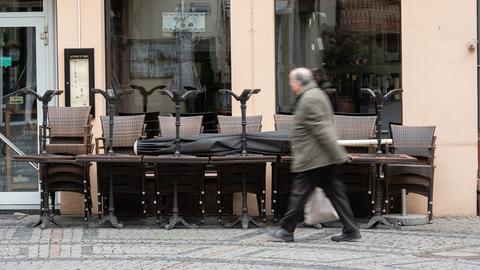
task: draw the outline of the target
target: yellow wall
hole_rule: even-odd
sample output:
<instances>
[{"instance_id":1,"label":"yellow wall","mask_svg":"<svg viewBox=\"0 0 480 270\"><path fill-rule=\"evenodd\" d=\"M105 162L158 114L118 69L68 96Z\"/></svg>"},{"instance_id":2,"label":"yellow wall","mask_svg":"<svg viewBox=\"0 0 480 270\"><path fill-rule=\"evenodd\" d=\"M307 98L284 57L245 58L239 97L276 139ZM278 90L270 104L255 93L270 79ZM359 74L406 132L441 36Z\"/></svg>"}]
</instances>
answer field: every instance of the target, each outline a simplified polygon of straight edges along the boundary
<instances>
[{"instance_id":1,"label":"yellow wall","mask_svg":"<svg viewBox=\"0 0 480 270\"><path fill-rule=\"evenodd\" d=\"M79 48L78 32L80 29L80 48L94 48L95 68L95 88L105 89L105 62L104 1L97 0L80 0L80 28L77 22L78 17L77 0L62 0L57 2L58 34L57 33L58 45L59 85L62 90L64 86L64 48ZM78 214L83 213L83 205L82 196L78 194L64 192L62 195L61 210L65 213ZM105 103L102 97L97 95L95 99L96 113L97 116L94 121L94 131L95 137L100 137L101 133L100 122L98 116L105 115ZM97 192L96 185L96 174L93 167L91 171L92 196L94 201L94 205L96 205L96 196ZM64 104L64 95L60 99L60 105Z\"/></svg>"},{"instance_id":2,"label":"yellow wall","mask_svg":"<svg viewBox=\"0 0 480 270\"><path fill-rule=\"evenodd\" d=\"M467 44L471 39L476 39L476 0L455 1L449 0L402 0L402 69L404 94L403 95L403 119L405 125L437 125L437 143L434 194L434 216L470 216L476 213L477 133L477 107L476 52L468 51ZM409 199L410 208L416 211L425 211L426 199Z\"/></svg>"},{"instance_id":3,"label":"yellow wall","mask_svg":"<svg viewBox=\"0 0 480 270\"><path fill-rule=\"evenodd\" d=\"M476 210L477 132L477 108L476 51L472 52L467 49L467 42L476 38L476 0L457 1L447 0L402 0L402 70L404 94L403 109L404 123L408 125L437 125L437 152L434 197L434 216L467 216L474 215ZM231 5L232 71L232 89L238 93L247 88L262 88L261 93L253 97L248 106L248 115L263 114L263 131L273 130L273 115L275 111L275 65L274 0L232 0ZM105 89L105 65L104 0L81 0L81 47L93 47L95 51L95 83L97 88ZM58 27L59 85L64 86L63 48L77 48L77 0L63 0L57 1ZM83 205L80 196L74 194L64 195L62 202L62 210L66 213L80 213ZM409 209L416 212L425 211L426 199L409 196ZM105 115L105 105L101 97L96 97L97 115ZM235 116L240 114L239 105L232 101L232 109ZM96 194L95 175L92 170L92 195ZM95 121L95 135L100 136L99 122ZM250 198L250 210L254 211L256 202ZM268 195L266 204L270 209L270 200ZM271 186L267 185L267 195ZM237 196L237 214L239 209Z\"/></svg>"},{"instance_id":4,"label":"yellow wall","mask_svg":"<svg viewBox=\"0 0 480 270\"><path fill-rule=\"evenodd\" d=\"M262 131L270 131L274 130L274 124L273 115L275 111L275 48L274 44L275 40L274 13L274 0L264 0L260 1L252 0L232 0L231 5L231 25L232 77L232 90L237 93L241 93L245 89L253 89L260 88L261 92L250 99L247 105L247 115L263 115L262 122ZM270 166L267 166L267 213L270 213L270 199L271 179ZM256 210L255 195L249 196L249 211L254 214ZM232 100L232 115L240 115L240 105L236 101ZM234 210L239 214L241 201L239 194L235 198Z\"/></svg>"}]
</instances>

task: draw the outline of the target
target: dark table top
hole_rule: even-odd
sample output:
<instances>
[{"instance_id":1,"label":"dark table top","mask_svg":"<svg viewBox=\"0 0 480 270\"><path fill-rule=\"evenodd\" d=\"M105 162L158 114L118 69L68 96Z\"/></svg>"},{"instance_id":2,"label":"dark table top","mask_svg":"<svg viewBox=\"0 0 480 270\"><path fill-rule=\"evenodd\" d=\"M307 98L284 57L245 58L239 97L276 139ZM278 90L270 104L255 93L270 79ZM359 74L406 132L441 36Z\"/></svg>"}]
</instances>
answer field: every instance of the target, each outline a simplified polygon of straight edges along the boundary
<instances>
[{"instance_id":1,"label":"dark table top","mask_svg":"<svg viewBox=\"0 0 480 270\"><path fill-rule=\"evenodd\" d=\"M172 163L179 164L208 164L209 162L209 158L207 157L200 157L189 155L181 155L177 156L173 155L169 154L171 155L148 156L143 156L143 161L147 163L159 163L168 164Z\"/></svg>"},{"instance_id":2,"label":"dark table top","mask_svg":"<svg viewBox=\"0 0 480 270\"><path fill-rule=\"evenodd\" d=\"M399 164L408 163L413 163L417 161L417 159L413 157L403 154L380 154L358 153L351 153L347 154L348 158L348 163L372 163L376 164L381 163L401 163ZM281 163L291 162L293 158L289 156L284 155L279 158Z\"/></svg>"},{"instance_id":3,"label":"dark table top","mask_svg":"<svg viewBox=\"0 0 480 270\"><path fill-rule=\"evenodd\" d=\"M138 162L138 163L142 162L142 156L140 155L117 154L110 155L106 154L105 154L89 154L85 155L80 155L76 156L76 160L78 161L101 162L107 163L111 162L120 163L124 162L125 163L132 163Z\"/></svg>"},{"instance_id":4,"label":"dark table top","mask_svg":"<svg viewBox=\"0 0 480 270\"><path fill-rule=\"evenodd\" d=\"M216 156L212 156L210 159L210 163L213 164L246 164L259 163L274 162L277 160L277 156L264 155L250 154L245 155L237 154L232 154L234 155Z\"/></svg>"},{"instance_id":5,"label":"dark table top","mask_svg":"<svg viewBox=\"0 0 480 270\"><path fill-rule=\"evenodd\" d=\"M413 157L403 154L375 154L357 153L348 154L349 159L348 163L368 163L372 164L389 163L404 164L413 163L417 161L417 159Z\"/></svg>"},{"instance_id":6,"label":"dark table top","mask_svg":"<svg viewBox=\"0 0 480 270\"><path fill-rule=\"evenodd\" d=\"M25 162L49 163L76 163L76 157L74 156L66 155L44 154L30 154L32 155L27 155L23 156L15 155L13 158L14 161Z\"/></svg>"}]
</instances>

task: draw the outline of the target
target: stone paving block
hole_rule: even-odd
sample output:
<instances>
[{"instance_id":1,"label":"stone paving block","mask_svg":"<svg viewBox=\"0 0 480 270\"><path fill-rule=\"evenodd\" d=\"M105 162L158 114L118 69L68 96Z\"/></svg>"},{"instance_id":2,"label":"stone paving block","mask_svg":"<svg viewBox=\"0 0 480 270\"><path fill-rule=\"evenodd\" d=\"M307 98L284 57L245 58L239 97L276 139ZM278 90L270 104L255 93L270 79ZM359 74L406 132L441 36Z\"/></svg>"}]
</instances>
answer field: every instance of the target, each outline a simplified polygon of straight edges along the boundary
<instances>
[{"instance_id":1,"label":"stone paving block","mask_svg":"<svg viewBox=\"0 0 480 270\"><path fill-rule=\"evenodd\" d=\"M20 255L21 247L15 246L11 246L13 247L0 248L0 261L2 258L19 257Z\"/></svg>"},{"instance_id":2,"label":"stone paving block","mask_svg":"<svg viewBox=\"0 0 480 270\"><path fill-rule=\"evenodd\" d=\"M120 243L105 245L94 245L92 252L94 256L111 255L115 256L119 255L130 256L135 256L139 255L146 256L160 256L182 254L190 251L197 248L196 247L182 246L173 246L154 244L138 243L134 243L130 242L128 243Z\"/></svg>"},{"instance_id":3,"label":"stone paving block","mask_svg":"<svg viewBox=\"0 0 480 270\"><path fill-rule=\"evenodd\" d=\"M12 239L15 233L17 228L11 227L7 227L9 228L4 228L0 229L0 239L3 240L8 240Z\"/></svg>"},{"instance_id":4,"label":"stone paving block","mask_svg":"<svg viewBox=\"0 0 480 270\"><path fill-rule=\"evenodd\" d=\"M60 246L60 253L59 257L62 258L71 258L72 256L72 245L68 244L63 244L61 245Z\"/></svg>"},{"instance_id":5,"label":"stone paving block","mask_svg":"<svg viewBox=\"0 0 480 270\"><path fill-rule=\"evenodd\" d=\"M57 218L64 227L43 230L32 228L30 223L0 216L0 220L6 218L0 224L0 269L138 269L277 269L470 269L480 269L480 218L459 218L437 219L432 224L416 227L405 227L400 230L377 229L373 230L362 230L363 241L351 243L335 243L329 240L333 234L339 233L340 228L327 228L319 230L308 228L301 228L296 231L294 243L275 242L264 234L264 229L251 229L247 230L215 228L185 229L164 230L157 226L130 226L121 230L106 228L88 228L80 217Z\"/></svg>"},{"instance_id":6,"label":"stone paving block","mask_svg":"<svg viewBox=\"0 0 480 270\"><path fill-rule=\"evenodd\" d=\"M28 250L27 257L30 258L38 258L39 256L39 245L35 245L31 244L28 246Z\"/></svg>"},{"instance_id":7,"label":"stone paving block","mask_svg":"<svg viewBox=\"0 0 480 270\"><path fill-rule=\"evenodd\" d=\"M80 244L73 244L71 247L71 258L78 258L82 257L82 245Z\"/></svg>"},{"instance_id":8,"label":"stone paving block","mask_svg":"<svg viewBox=\"0 0 480 270\"><path fill-rule=\"evenodd\" d=\"M48 258L50 254L50 245L48 244L40 244L38 247L38 257L41 258Z\"/></svg>"},{"instance_id":9,"label":"stone paving block","mask_svg":"<svg viewBox=\"0 0 480 270\"><path fill-rule=\"evenodd\" d=\"M418 263L402 263L394 265L391 265L390 269L399 269L408 270L412 269L433 270L449 270L453 269L470 270L476 270L480 269L480 264L468 261L454 260L456 261L446 260L434 260L432 261L426 261Z\"/></svg>"}]
</instances>

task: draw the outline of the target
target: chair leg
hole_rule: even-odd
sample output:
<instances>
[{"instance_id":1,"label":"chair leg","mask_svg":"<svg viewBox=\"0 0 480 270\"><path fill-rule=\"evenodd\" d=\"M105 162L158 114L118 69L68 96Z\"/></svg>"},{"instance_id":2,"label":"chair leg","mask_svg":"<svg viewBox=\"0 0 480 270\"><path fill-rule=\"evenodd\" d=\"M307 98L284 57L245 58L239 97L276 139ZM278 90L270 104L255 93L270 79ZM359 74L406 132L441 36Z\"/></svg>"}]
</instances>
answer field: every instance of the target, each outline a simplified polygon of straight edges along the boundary
<instances>
[{"instance_id":1,"label":"chair leg","mask_svg":"<svg viewBox=\"0 0 480 270\"><path fill-rule=\"evenodd\" d=\"M51 204L51 212L52 210L51 214L52 216L55 215L55 192L50 192Z\"/></svg>"},{"instance_id":2,"label":"chair leg","mask_svg":"<svg viewBox=\"0 0 480 270\"><path fill-rule=\"evenodd\" d=\"M261 203L261 213L262 221L265 222L266 222L266 180L267 179L263 178L262 182L262 186Z\"/></svg>"},{"instance_id":3,"label":"chair leg","mask_svg":"<svg viewBox=\"0 0 480 270\"><path fill-rule=\"evenodd\" d=\"M101 220L103 215L103 203L102 188L101 181L98 176L97 179L97 194L98 204L97 208L98 212L98 219Z\"/></svg>"},{"instance_id":4,"label":"chair leg","mask_svg":"<svg viewBox=\"0 0 480 270\"><path fill-rule=\"evenodd\" d=\"M373 215L375 211L374 208L374 195L376 191L375 188L375 180L376 182L375 176L376 170L375 165L370 165L369 168L369 194L371 209L371 214Z\"/></svg>"},{"instance_id":5,"label":"chair leg","mask_svg":"<svg viewBox=\"0 0 480 270\"><path fill-rule=\"evenodd\" d=\"M91 190L90 179L89 174L90 164L84 164L84 189L86 189L86 193L84 197L87 201L86 208L85 208L88 213L88 216L91 217L92 215L92 210L93 206L92 199Z\"/></svg>"},{"instance_id":6,"label":"chair leg","mask_svg":"<svg viewBox=\"0 0 480 270\"><path fill-rule=\"evenodd\" d=\"M262 191L256 194L257 200L258 209L259 213L259 218L263 220L265 223L266 218L265 205L265 197L263 188L262 187Z\"/></svg>"},{"instance_id":7,"label":"chair leg","mask_svg":"<svg viewBox=\"0 0 480 270\"><path fill-rule=\"evenodd\" d=\"M217 170L217 220L218 224L222 224L222 217L223 199L223 195L221 187L221 183L219 175Z\"/></svg>"},{"instance_id":8,"label":"chair leg","mask_svg":"<svg viewBox=\"0 0 480 270\"><path fill-rule=\"evenodd\" d=\"M89 203L89 193L88 179L87 174L88 176L88 167L85 163L83 166L83 191L84 209L84 221L88 221Z\"/></svg>"},{"instance_id":9,"label":"chair leg","mask_svg":"<svg viewBox=\"0 0 480 270\"><path fill-rule=\"evenodd\" d=\"M157 166L155 164L154 170L154 174L155 174L154 178L155 194L154 198L154 203L156 210L156 221L158 225L160 223L161 205L160 187L159 180L159 171Z\"/></svg>"},{"instance_id":10,"label":"chair leg","mask_svg":"<svg viewBox=\"0 0 480 270\"><path fill-rule=\"evenodd\" d=\"M261 220L263 217L262 208L263 210L262 197L261 192L259 192L255 194L256 196L257 201L258 213L259 214L258 216Z\"/></svg>"},{"instance_id":11,"label":"chair leg","mask_svg":"<svg viewBox=\"0 0 480 270\"><path fill-rule=\"evenodd\" d=\"M271 211L273 215L274 222L277 222L277 184L278 178L277 180L278 174L278 168L277 161L276 163L272 163L272 180L271 199Z\"/></svg>"},{"instance_id":12,"label":"chair leg","mask_svg":"<svg viewBox=\"0 0 480 270\"><path fill-rule=\"evenodd\" d=\"M429 217L429 222L431 222L433 218L433 186L432 184L429 190L428 197L428 203L427 207L428 211L427 213Z\"/></svg>"},{"instance_id":13,"label":"chair leg","mask_svg":"<svg viewBox=\"0 0 480 270\"><path fill-rule=\"evenodd\" d=\"M142 187L141 195L142 205L142 219L145 221L147 214L146 195L146 191L145 184L146 186L145 179L145 167L141 165L140 166L142 173L142 177L141 181Z\"/></svg>"},{"instance_id":14,"label":"chair leg","mask_svg":"<svg viewBox=\"0 0 480 270\"><path fill-rule=\"evenodd\" d=\"M385 214L387 214L391 211L389 211L390 206L390 202L389 198L390 194L389 187L389 182L387 177L386 176L386 171L384 171L384 185L385 189L384 200L384 210L383 210Z\"/></svg>"},{"instance_id":15,"label":"chair leg","mask_svg":"<svg viewBox=\"0 0 480 270\"><path fill-rule=\"evenodd\" d=\"M200 219L201 224L204 224L205 216L205 177L204 179L205 172L206 171L202 170L202 175L200 178L200 198L199 202L201 210L201 221Z\"/></svg>"}]
</instances>

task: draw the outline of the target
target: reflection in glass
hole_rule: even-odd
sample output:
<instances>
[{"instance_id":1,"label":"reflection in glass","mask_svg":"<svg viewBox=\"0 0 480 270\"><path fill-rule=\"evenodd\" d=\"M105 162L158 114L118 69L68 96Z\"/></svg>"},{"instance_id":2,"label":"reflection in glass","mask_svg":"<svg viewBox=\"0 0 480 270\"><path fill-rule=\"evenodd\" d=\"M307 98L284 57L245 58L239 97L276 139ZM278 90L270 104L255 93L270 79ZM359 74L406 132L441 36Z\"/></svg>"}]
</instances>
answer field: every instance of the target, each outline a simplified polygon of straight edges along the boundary
<instances>
[{"instance_id":1,"label":"reflection in glass","mask_svg":"<svg viewBox=\"0 0 480 270\"><path fill-rule=\"evenodd\" d=\"M312 67L323 66L329 74L331 87L335 89L338 111L356 113L370 113L376 111L372 101L367 95L360 93L360 88L380 89L384 92L401 87L401 25L400 0L276 0L276 64L277 112L291 112L294 101L294 97L289 88L288 81L288 73L292 68L301 66ZM386 103L385 112L386 121L401 122L401 96L397 95L394 100Z\"/></svg>"},{"instance_id":2,"label":"reflection in glass","mask_svg":"<svg viewBox=\"0 0 480 270\"><path fill-rule=\"evenodd\" d=\"M157 112L168 114L174 112L174 105L168 98L150 90L158 89L162 86L171 89L180 89L191 87L202 90L202 94L188 100L182 109L183 112L191 113L200 112L230 113L230 108L224 95L219 95L218 90L231 87L230 48L230 0L193 1L177 0L168 0L164 1L150 0L139 1L129 0L115 1L111 0L107 5L110 20L107 24L109 39L107 46L109 57L107 76L112 88L132 88L137 89L132 95L126 96L117 105L118 111L124 113Z\"/></svg>"},{"instance_id":3,"label":"reflection in glass","mask_svg":"<svg viewBox=\"0 0 480 270\"><path fill-rule=\"evenodd\" d=\"M2 110L0 114L0 133L4 136L22 151L27 154L37 153L38 142L37 141L37 125L36 102L34 98L30 95L19 94L9 95L19 89L26 88L36 91L36 58L35 27L0 27L0 63L1 67L0 80L0 107ZM37 173L29 164L21 162L12 162L14 151L2 141L0 141L0 192L25 191L36 191L38 187L37 180Z\"/></svg>"},{"instance_id":4,"label":"reflection in glass","mask_svg":"<svg viewBox=\"0 0 480 270\"><path fill-rule=\"evenodd\" d=\"M0 0L0 12L36 12L43 11L43 0Z\"/></svg>"}]
</instances>

